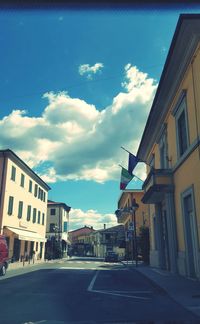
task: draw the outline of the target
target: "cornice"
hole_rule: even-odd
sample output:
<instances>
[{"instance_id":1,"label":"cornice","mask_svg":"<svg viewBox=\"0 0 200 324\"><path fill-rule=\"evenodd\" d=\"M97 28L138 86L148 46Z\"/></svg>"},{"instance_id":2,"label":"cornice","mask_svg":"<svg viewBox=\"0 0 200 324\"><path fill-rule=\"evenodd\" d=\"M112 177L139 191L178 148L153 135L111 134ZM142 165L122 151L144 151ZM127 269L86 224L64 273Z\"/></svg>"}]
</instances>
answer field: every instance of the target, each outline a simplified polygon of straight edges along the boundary
<instances>
[{"instance_id":1,"label":"cornice","mask_svg":"<svg viewBox=\"0 0 200 324\"><path fill-rule=\"evenodd\" d=\"M164 123L166 115L180 86L181 83L198 45L200 40L200 16L198 15L190 18L190 15L180 17L170 48L162 74L160 81L150 112L142 137L141 142L137 154L140 159L146 161L152 147L160 130L160 126Z\"/></svg>"}]
</instances>

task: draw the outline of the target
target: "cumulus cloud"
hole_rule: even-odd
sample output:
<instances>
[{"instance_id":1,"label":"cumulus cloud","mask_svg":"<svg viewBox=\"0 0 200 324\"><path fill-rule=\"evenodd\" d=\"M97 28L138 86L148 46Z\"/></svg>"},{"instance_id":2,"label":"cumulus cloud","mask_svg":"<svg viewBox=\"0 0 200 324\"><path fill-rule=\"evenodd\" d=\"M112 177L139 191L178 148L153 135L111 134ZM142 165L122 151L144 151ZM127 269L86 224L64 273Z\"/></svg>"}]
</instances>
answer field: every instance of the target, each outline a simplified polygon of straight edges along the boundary
<instances>
[{"instance_id":1,"label":"cumulus cloud","mask_svg":"<svg viewBox=\"0 0 200 324\"><path fill-rule=\"evenodd\" d=\"M99 183L103 183L108 180L119 180L120 169L118 165L120 163L126 167L127 165L128 155L119 147L123 146L135 154L137 150L157 85L153 79L130 64L126 64L124 71L124 81L122 84L122 90L113 100L112 105L105 107L102 111L98 111L95 106L84 101L78 98L73 98L66 92L55 93L51 92L43 95L48 100L48 104L42 113L40 117L29 117L26 111L17 109L7 116L0 120L0 148L9 148L16 152L30 167L34 167L38 169L42 166L40 174L43 179L48 182L54 182L58 180L92 180ZM143 178L145 177L144 166L140 164L136 175Z\"/></svg>"},{"instance_id":2,"label":"cumulus cloud","mask_svg":"<svg viewBox=\"0 0 200 324\"><path fill-rule=\"evenodd\" d=\"M86 76L88 79L92 79L92 76L98 72L100 72L104 66L102 63L97 63L92 66L91 66L88 64L84 64L79 66L79 73L81 76L86 75Z\"/></svg>"},{"instance_id":3,"label":"cumulus cloud","mask_svg":"<svg viewBox=\"0 0 200 324\"><path fill-rule=\"evenodd\" d=\"M118 225L116 220L116 216L113 214L103 214L99 213L95 210L90 210L84 211L80 209L71 209L70 214L70 230L71 230L85 226L93 226L94 230L103 229L105 223L107 228Z\"/></svg>"}]
</instances>

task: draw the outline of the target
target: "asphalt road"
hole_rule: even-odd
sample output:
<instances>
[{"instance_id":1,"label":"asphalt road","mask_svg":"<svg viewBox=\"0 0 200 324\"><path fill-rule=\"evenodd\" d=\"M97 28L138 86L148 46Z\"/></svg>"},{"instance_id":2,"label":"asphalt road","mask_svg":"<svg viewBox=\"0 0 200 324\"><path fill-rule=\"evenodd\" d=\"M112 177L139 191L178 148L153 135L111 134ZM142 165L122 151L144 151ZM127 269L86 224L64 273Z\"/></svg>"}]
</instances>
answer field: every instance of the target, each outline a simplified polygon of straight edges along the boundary
<instances>
[{"instance_id":1,"label":"asphalt road","mask_svg":"<svg viewBox=\"0 0 200 324\"><path fill-rule=\"evenodd\" d=\"M68 261L60 261L24 269L12 270L8 271L6 277L1 277L0 284L0 324L53 324L74 323L78 324L107 323L171 323L199 323L198 319L191 313L175 302L160 289L156 287L145 277L136 271L130 271L121 264L111 264L100 261L75 259Z\"/></svg>"}]
</instances>

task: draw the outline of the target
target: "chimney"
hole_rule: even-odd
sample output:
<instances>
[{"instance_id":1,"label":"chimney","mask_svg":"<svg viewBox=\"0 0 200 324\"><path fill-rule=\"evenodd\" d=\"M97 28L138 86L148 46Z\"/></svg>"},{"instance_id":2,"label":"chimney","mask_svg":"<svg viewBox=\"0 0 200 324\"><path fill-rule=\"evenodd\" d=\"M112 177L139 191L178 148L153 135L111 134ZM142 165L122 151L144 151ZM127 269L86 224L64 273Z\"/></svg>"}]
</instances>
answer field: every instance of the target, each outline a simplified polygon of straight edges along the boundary
<instances>
[{"instance_id":1,"label":"chimney","mask_svg":"<svg viewBox=\"0 0 200 324\"><path fill-rule=\"evenodd\" d=\"M104 224L104 229L106 229L106 224Z\"/></svg>"}]
</instances>

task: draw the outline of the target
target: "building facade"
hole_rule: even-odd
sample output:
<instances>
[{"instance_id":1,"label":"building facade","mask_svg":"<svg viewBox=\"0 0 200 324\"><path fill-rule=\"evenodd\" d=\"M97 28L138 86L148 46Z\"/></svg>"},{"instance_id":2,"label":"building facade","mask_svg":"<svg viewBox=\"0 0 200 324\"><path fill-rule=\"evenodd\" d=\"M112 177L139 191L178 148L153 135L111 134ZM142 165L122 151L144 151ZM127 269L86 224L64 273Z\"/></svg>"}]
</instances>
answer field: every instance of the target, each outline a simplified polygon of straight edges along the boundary
<instances>
[{"instance_id":1,"label":"building facade","mask_svg":"<svg viewBox=\"0 0 200 324\"><path fill-rule=\"evenodd\" d=\"M159 84L146 125L138 151L137 156L149 165L147 169L148 174L143 186L144 192L143 202L149 206L151 249L150 261L151 265L187 276L200 279L200 205L199 201L200 191L200 73L200 15L189 14L180 16Z\"/></svg>"},{"instance_id":2,"label":"building facade","mask_svg":"<svg viewBox=\"0 0 200 324\"><path fill-rule=\"evenodd\" d=\"M95 231L92 226L85 226L80 228L69 232L69 238L71 246L70 247L70 254L80 256L93 255L93 247L91 242L91 238L90 233L91 235Z\"/></svg>"},{"instance_id":3,"label":"building facade","mask_svg":"<svg viewBox=\"0 0 200 324\"><path fill-rule=\"evenodd\" d=\"M105 258L105 257L107 253L108 252L112 251L118 254L119 257L122 261L125 257L125 233L123 225L118 225L106 229L104 226L104 229L95 231L92 235L92 241L94 254L96 257Z\"/></svg>"},{"instance_id":4,"label":"building facade","mask_svg":"<svg viewBox=\"0 0 200 324\"><path fill-rule=\"evenodd\" d=\"M60 250L62 251L62 255L66 256L67 252L68 243L69 243L68 237L69 221L69 214L71 207L62 202L56 202L49 200L48 199L47 210L46 235L48 241L46 245L47 249L49 246L51 251L53 246L54 248L54 242L56 241L58 242L60 246Z\"/></svg>"},{"instance_id":5,"label":"building facade","mask_svg":"<svg viewBox=\"0 0 200 324\"><path fill-rule=\"evenodd\" d=\"M140 233L140 229L142 226L149 227L149 223L148 206L142 202L143 194L144 196L144 192L143 190L133 189L127 189L123 191L122 192L118 201L118 210L125 210L133 205L132 204L132 203L134 199L137 204L138 204L138 208L135 213L136 236L138 237ZM116 213L118 223L123 225L124 226L126 241L126 259L130 259L133 258L133 236L134 220L134 216L133 212L128 212Z\"/></svg>"},{"instance_id":6,"label":"building facade","mask_svg":"<svg viewBox=\"0 0 200 324\"><path fill-rule=\"evenodd\" d=\"M0 224L1 234L5 235L6 237L9 249L9 257L12 261L27 260L34 256L37 259L44 259L44 250L46 238L46 219L48 192L51 188L11 150L0 150Z\"/></svg>"}]
</instances>

